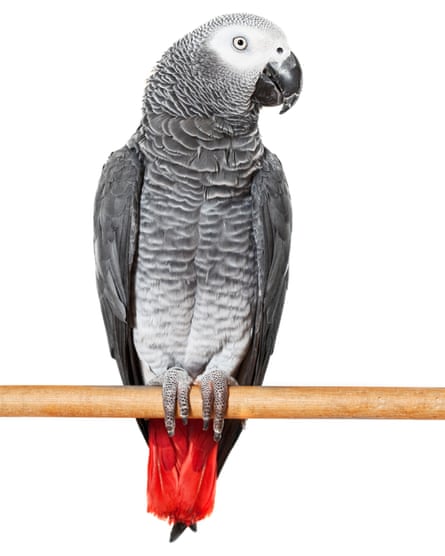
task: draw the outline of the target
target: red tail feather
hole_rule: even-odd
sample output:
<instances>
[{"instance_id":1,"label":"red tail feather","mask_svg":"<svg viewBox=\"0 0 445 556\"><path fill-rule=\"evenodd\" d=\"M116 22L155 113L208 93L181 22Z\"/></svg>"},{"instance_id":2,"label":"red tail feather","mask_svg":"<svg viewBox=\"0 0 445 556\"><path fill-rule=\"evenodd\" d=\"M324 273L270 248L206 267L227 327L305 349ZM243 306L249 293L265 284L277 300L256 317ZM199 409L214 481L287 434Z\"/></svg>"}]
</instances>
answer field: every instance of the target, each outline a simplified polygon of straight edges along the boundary
<instances>
[{"instance_id":1,"label":"red tail feather","mask_svg":"<svg viewBox=\"0 0 445 556\"><path fill-rule=\"evenodd\" d=\"M171 439L167 434L163 420L150 420L149 429L149 445L148 480L147 494L148 500L148 511L163 519L167 519L171 523L181 522L187 525L197 522L210 514L213 510L216 484L217 458L217 444L213 438L213 431L202 431L202 421L192 420L185 426L177 419L175 434Z\"/></svg>"}]
</instances>

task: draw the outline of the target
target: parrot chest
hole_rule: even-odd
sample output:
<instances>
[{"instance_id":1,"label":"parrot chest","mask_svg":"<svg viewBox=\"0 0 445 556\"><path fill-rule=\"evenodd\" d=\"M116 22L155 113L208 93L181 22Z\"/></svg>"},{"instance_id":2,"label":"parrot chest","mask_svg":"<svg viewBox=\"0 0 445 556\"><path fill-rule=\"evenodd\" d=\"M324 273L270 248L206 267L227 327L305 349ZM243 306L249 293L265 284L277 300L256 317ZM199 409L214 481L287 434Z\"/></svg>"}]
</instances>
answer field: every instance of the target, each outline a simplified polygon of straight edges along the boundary
<instances>
[{"instance_id":1,"label":"parrot chest","mask_svg":"<svg viewBox=\"0 0 445 556\"><path fill-rule=\"evenodd\" d=\"M147 363L155 374L171 366L178 365L193 373L201 372L214 355L230 345L236 360L236 342L244 343L250 334L256 291L255 250L253 241L251 199L249 195L234 199L226 198L193 200L191 196L178 197L174 203L166 193L155 190L148 185L144 189L141 203L139 243L135 283L135 300L136 316L135 345L141 359Z\"/></svg>"},{"instance_id":2,"label":"parrot chest","mask_svg":"<svg viewBox=\"0 0 445 556\"><path fill-rule=\"evenodd\" d=\"M181 366L195 377L212 363L230 374L236 369L245 353L250 340L257 287L255 248L252 225L252 203L249 186L251 177L256 168L256 158L252 159L251 169L232 176L227 186L227 169L222 165L212 172L187 168L187 172L178 168L177 160L169 161L164 157L148 165L141 196L138 250L134 288L136 327L133 334L136 350L142 363L143 373L146 380L172 366Z\"/></svg>"}]
</instances>

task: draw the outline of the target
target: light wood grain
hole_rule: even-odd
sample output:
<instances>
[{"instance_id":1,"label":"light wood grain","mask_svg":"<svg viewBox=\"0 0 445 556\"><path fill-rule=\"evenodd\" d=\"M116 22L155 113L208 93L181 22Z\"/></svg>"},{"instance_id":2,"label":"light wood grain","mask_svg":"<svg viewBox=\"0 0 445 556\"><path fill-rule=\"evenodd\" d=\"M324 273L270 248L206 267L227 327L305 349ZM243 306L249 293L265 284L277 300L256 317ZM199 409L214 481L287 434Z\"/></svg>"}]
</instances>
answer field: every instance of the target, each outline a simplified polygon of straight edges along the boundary
<instances>
[{"instance_id":1,"label":"light wood grain","mask_svg":"<svg viewBox=\"0 0 445 556\"><path fill-rule=\"evenodd\" d=\"M409 419L445 419L445 388L352 387L250 387L232 386L230 390L227 418L255 418L318 419L322 418ZM0 386L0 417L119 417L158 418L163 417L161 389L152 387L110 386ZM193 386L190 393L191 418L199 418L201 414L201 401L199 387Z\"/></svg>"}]
</instances>

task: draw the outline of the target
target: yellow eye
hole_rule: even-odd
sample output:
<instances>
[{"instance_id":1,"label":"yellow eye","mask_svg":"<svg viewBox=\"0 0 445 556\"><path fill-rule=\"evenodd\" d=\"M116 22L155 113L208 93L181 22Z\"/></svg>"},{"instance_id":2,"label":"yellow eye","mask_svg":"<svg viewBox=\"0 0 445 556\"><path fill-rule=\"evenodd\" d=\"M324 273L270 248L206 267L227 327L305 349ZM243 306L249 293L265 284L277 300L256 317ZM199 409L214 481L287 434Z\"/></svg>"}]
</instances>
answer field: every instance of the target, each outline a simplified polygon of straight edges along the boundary
<instances>
[{"instance_id":1,"label":"yellow eye","mask_svg":"<svg viewBox=\"0 0 445 556\"><path fill-rule=\"evenodd\" d=\"M240 50L244 50L247 48L248 44L246 38L242 37L243 36L238 36L233 39L232 43L235 49Z\"/></svg>"}]
</instances>

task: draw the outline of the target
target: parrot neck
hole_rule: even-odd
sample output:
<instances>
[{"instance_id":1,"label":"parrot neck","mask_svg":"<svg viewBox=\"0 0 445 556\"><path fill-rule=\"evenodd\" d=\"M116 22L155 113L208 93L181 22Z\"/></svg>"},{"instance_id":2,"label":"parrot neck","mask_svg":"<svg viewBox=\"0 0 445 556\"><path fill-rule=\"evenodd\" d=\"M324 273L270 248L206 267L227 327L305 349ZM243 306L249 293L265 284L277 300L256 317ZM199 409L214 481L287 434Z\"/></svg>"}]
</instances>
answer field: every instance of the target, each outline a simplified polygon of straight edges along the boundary
<instances>
[{"instance_id":1,"label":"parrot neck","mask_svg":"<svg viewBox=\"0 0 445 556\"><path fill-rule=\"evenodd\" d=\"M169 103L163 104L162 107L145 96L144 103L144 114L145 118L155 115L184 119L196 118L213 123L216 132L221 131L228 135L238 135L247 133L258 127L259 109L257 105L246 111L234 114L211 112L207 110L201 105L191 111L187 106L182 106L177 97ZM172 92L170 96L174 97L176 93ZM173 109L169 108L174 105Z\"/></svg>"},{"instance_id":2,"label":"parrot neck","mask_svg":"<svg viewBox=\"0 0 445 556\"><path fill-rule=\"evenodd\" d=\"M179 118L191 118L214 119L224 123L237 134L258 125L259 108L257 103L252 102L251 96L247 91L240 91L235 82L222 80L217 78L209 79L200 79L195 75L193 62L182 53L173 50L160 62L147 82L143 102L143 110L145 114L162 115Z\"/></svg>"},{"instance_id":3,"label":"parrot neck","mask_svg":"<svg viewBox=\"0 0 445 556\"><path fill-rule=\"evenodd\" d=\"M129 144L137 147L145 156L148 162L147 170L150 183L157 188L177 189L177 184L181 183L194 189L200 189L205 199L210 196L229 197L245 194L249 190L253 173L260 167L264 149L256 124L235 127L224 119L216 118L202 118L194 117L184 118L151 113L146 114L138 130L132 138Z\"/></svg>"}]
</instances>

